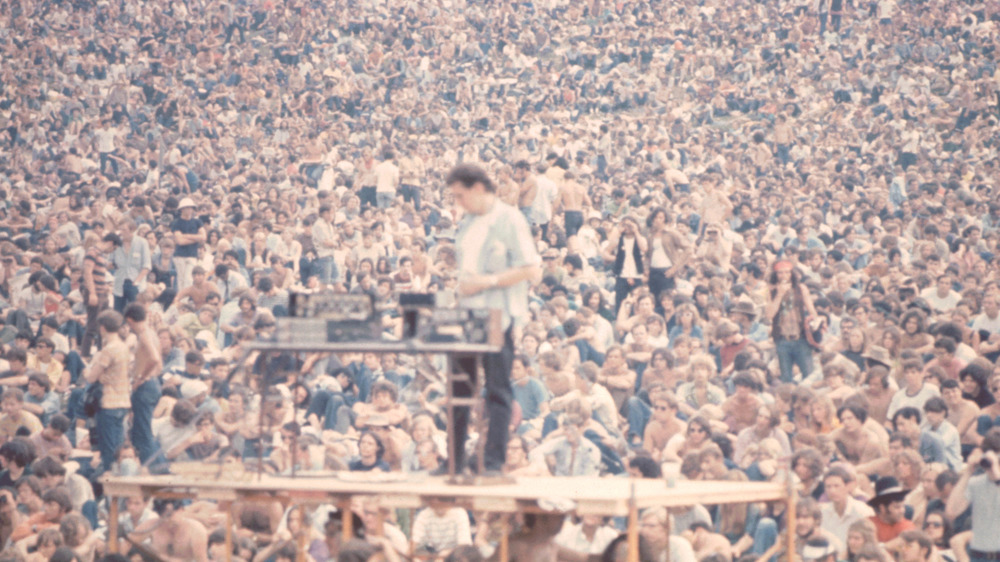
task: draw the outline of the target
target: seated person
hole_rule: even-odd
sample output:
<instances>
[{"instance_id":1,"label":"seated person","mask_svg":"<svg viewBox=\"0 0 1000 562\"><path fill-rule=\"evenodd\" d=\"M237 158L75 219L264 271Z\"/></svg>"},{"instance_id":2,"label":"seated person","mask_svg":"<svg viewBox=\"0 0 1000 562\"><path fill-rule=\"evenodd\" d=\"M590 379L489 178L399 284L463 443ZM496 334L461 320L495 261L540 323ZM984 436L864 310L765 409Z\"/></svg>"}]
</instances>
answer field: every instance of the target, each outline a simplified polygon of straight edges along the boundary
<instances>
[{"instance_id":1,"label":"seated person","mask_svg":"<svg viewBox=\"0 0 1000 562\"><path fill-rule=\"evenodd\" d=\"M34 435L42 430L43 426L39 418L30 412L24 410L24 392L19 388L8 388L3 394L0 405L4 414L0 417L0 442L6 442L13 438L20 427L24 427L29 431L29 435Z\"/></svg>"},{"instance_id":2,"label":"seated person","mask_svg":"<svg viewBox=\"0 0 1000 562\"><path fill-rule=\"evenodd\" d=\"M51 391L51 384L49 378L38 371L30 373L27 387L28 391L23 406L24 410L37 416L43 425L48 423L51 417L59 412L60 408L60 398L56 393Z\"/></svg>"}]
</instances>

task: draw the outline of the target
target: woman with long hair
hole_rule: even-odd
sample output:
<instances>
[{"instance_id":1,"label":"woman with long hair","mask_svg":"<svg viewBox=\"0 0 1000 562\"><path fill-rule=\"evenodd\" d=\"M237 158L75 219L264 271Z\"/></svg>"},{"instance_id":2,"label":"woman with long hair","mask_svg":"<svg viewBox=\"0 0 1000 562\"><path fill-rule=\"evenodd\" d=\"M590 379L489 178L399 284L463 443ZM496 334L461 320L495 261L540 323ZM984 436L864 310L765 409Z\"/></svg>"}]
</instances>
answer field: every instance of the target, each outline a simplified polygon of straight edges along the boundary
<instances>
[{"instance_id":1,"label":"woman with long hair","mask_svg":"<svg viewBox=\"0 0 1000 562\"><path fill-rule=\"evenodd\" d=\"M721 505L718 510L718 514L715 523L715 531L726 537L730 542L734 556L739 557L753 546L755 533L761 517L760 509L757 503L734 503ZM742 470L734 469L728 472L725 479L729 481L740 482L747 482L748 478Z\"/></svg>"},{"instance_id":2,"label":"woman with long hair","mask_svg":"<svg viewBox=\"0 0 1000 562\"><path fill-rule=\"evenodd\" d=\"M866 368L865 359L863 355L867 347L867 336L864 330L860 327L856 327L851 329L842 335L843 341L843 348L840 352L841 355L852 362L863 372Z\"/></svg>"},{"instance_id":3,"label":"woman with long hair","mask_svg":"<svg viewBox=\"0 0 1000 562\"><path fill-rule=\"evenodd\" d=\"M903 314L898 325L903 329L900 335L900 351L905 350L911 350L920 355L925 355L933 352L934 337L926 332L926 314L922 311L918 309L910 309Z\"/></svg>"},{"instance_id":4,"label":"woman with long hair","mask_svg":"<svg viewBox=\"0 0 1000 562\"><path fill-rule=\"evenodd\" d=\"M667 443L662 454L662 461L667 462L680 462L689 453L698 451L710 441L712 433L711 425L707 418L700 416L695 416L689 420L685 432L674 435Z\"/></svg>"},{"instance_id":5,"label":"woman with long hair","mask_svg":"<svg viewBox=\"0 0 1000 562\"><path fill-rule=\"evenodd\" d=\"M771 321L773 337L778 357L782 382L792 382L795 366L799 370L802 377L807 377L813 370L812 350L804 337L805 319L809 316L817 316L809 291L802 285L799 273L794 268L794 264L787 260L780 260L773 265L769 283L769 300L765 310L765 317Z\"/></svg>"},{"instance_id":6,"label":"woman with long hair","mask_svg":"<svg viewBox=\"0 0 1000 562\"><path fill-rule=\"evenodd\" d=\"M926 514L922 527L923 530L934 543L938 553L944 562L956 562L956 557L951 547L950 542L953 533L948 519L941 510L933 510Z\"/></svg>"},{"instance_id":7,"label":"woman with long hair","mask_svg":"<svg viewBox=\"0 0 1000 562\"><path fill-rule=\"evenodd\" d=\"M604 364L598 377L597 382L607 388L614 400L617 409L621 411L623 405L634 393L637 376L635 372L629 368L626 359L624 347L616 345L611 347L606 351Z\"/></svg>"},{"instance_id":8,"label":"woman with long hair","mask_svg":"<svg viewBox=\"0 0 1000 562\"><path fill-rule=\"evenodd\" d=\"M704 336L701 325L701 319L696 307L690 303L684 303L677 307L675 314L676 322L669 332L668 338L672 345L678 336L685 335L693 339L704 340Z\"/></svg>"},{"instance_id":9,"label":"woman with long hair","mask_svg":"<svg viewBox=\"0 0 1000 562\"><path fill-rule=\"evenodd\" d=\"M877 539L876 529L873 522L869 519L865 518L857 521L849 526L847 536L847 558L848 562L857 562L859 553L867 549L875 549L879 551L884 551ZM892 560L887 555L883 555L883 560Z\"/></svg>"}]
</instances>

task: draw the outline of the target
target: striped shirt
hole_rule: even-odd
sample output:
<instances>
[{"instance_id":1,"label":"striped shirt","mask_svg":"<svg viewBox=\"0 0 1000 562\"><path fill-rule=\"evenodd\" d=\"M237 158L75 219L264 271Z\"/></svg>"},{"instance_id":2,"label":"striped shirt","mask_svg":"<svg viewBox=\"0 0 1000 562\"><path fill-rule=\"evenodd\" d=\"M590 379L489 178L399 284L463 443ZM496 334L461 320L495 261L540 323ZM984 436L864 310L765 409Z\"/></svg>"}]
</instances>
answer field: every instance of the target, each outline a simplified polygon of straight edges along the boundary
<instances>
[{"instance_id":1,"label":"striped shirt","mask_svg":"<svg viewBox=\"0 0 1000 562\"><path fill-rule=\"evenodd\" d=\"M107 259L96 250L88 252L84 259L85 262L89 260L93 263L93 282L95 294L99 296L107 296L111 291L111 285L108 279L108 272Z\"/></svg>"}]
</instances>

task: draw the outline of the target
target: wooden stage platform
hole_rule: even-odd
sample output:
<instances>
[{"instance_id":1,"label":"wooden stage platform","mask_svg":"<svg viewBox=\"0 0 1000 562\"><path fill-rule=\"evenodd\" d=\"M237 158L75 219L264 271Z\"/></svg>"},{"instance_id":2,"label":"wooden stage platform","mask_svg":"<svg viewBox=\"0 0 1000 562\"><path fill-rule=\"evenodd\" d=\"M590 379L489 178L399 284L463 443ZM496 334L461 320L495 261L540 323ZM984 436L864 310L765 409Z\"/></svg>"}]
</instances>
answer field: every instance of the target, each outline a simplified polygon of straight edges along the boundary
<instances>
[{"instance_id":1,"label":"wooden stage platform","mask_svg":"<svg viewBox=\"0 0 1000 562\"><path fill-rule=\"evenodd\" d=\"M784 484L774 483L711 481L678 481L671 487L665 479L649 479L572 477L518 478L515 483L467 485L448 483L445 478L415 476L403 479L400 474L386 474L383 481L362 480L358 472L318 476L304 475L293 477L247 475L244 479L230 478L223 480L174 476L105 477L103 481L105 494L112 498L141 496L148 497L187 497L224 502L265 500L278 500L288 504L309 504L332 503L347 511L354 496L378 496L383 507L416 509L426 505L428 500L446 499L471 510L510 514L521 512L552 512L552 505L565 506L579 515L629 516L629 533L638 541L637 520L639 512L646 508L772 501L786 502L794 515L794 498L790 497ZM117 521L117 502L112 502L112 523ZM112 541L118 535L114 524L111 530ZM348 523L344 530L346 537L352 533Z\"/></svg>"}]
</instances>

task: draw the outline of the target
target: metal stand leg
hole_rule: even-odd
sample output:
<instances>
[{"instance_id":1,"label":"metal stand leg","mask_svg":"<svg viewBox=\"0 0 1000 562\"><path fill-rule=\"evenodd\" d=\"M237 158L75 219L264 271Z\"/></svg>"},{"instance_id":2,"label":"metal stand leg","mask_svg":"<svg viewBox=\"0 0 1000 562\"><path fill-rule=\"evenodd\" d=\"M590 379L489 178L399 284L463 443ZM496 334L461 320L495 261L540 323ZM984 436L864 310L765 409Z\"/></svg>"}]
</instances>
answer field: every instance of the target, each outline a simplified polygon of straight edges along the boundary
<instances>
[{"instance_id":1,"label":"metal stand leg","mask_svg":"<svg viewBox=\"0 0 1000 562\"><path fill-rule=\"evenodd\" d=\"M791 560L796 551L795 547L796 525L796 508L797 492L795 488L791 477L789 477L787 487L786 514L785 519L787 528L786 531L787 542L786 559Z\"/></svg>"},{"instance_id":2,"label":"metal stand leg","mask_svg":"<svg viewBox=\"0 0 1000 562\"><path fill-rule=\"evenodd\" d=\"M631 487L631 496L629 500L629 508L627 532L627 562L639 562L639 529L638 510L635 498L635 487L633 483Z\"/></svg>"},{"instance_id":3,"label":"metal stand leg","mask_svg":"<svg viewBox=\"0 0 1000 562\"><path fill-rule=\"evenodd\" d=\"M482 400L485 377L485 370L482 355L477 355L475 359L475 371L476 369L473 397L476 401L475 411L477 419L476 427L478 436L476 449L477 451L477 461L478 473L480 476L484 475L485 469L485 464L484 455L487 436L486 410L483 398Z\"/></svg>"},{"instance_id":4,"label":"metal stand leg","mask_svg":"<svg viewBox=\"0 0 1000 562\"><path fill-rule=\"evenodd\" d=\"M453 377L452 359L448 358L445 362L446 400L445 404L447 423L447 435L448 453L447 466L449 479L453 479L456 473L455 456L454 451L456 450L454 420L454 384Z\"/></svg>"}]
</instances>

